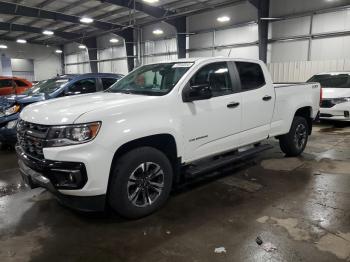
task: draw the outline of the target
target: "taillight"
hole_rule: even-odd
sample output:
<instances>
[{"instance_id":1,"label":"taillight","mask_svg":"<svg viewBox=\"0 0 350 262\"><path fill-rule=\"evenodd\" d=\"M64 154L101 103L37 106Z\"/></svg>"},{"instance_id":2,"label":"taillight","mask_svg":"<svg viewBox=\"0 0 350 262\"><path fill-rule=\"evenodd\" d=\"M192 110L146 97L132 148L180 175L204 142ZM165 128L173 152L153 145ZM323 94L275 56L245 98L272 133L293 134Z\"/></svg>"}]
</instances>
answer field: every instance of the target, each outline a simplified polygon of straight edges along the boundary
<instances>
[{"instance_id":1,"label":"taillight","mask_svg":"<svg viewBox=\"0 0 350 262\"><path fill-rule=\"evenodd\" d=\"M320 107L322 105L323 95L323 90L321 85L320 90Z\"/></svg>"}]
</instances>

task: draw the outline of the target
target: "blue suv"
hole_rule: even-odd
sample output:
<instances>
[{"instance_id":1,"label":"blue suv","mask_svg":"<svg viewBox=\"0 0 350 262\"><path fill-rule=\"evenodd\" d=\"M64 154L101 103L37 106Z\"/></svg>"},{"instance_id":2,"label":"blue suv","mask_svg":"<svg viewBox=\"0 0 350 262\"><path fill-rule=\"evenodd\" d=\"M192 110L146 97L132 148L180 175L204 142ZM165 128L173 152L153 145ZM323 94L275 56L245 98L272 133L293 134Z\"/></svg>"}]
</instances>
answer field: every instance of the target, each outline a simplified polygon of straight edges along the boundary
<instances>
[{"instance_id":1,"label":"blue suv","mask_svg":"<svg viewBox=\"0 0 350 262\"><path fill-rule=\"evenodd\" d=\"M39 82L39 83L20 95L16 95L0 98L0 141L2 145L14 145L16 142L16 127L18 118L21 111L27 105L37 102L67 96L103 91L107 89L112 85L123 77L123 75L117 74L93 73L92 74L74 75L65 75Z\"/></svg>"}]
</instances>

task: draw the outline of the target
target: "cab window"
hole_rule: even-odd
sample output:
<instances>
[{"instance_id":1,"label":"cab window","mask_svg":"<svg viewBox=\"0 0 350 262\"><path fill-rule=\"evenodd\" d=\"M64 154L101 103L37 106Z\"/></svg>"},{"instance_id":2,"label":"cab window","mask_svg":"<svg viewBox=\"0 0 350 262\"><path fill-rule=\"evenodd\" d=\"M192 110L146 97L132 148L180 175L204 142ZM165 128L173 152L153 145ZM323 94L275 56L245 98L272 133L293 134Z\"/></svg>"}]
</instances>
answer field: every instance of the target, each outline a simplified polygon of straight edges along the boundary
<instances>
[{"instance_id":1,"label":"cab window","mask_svg":"<svg viewBox=\"0 0 350 262\"><path fill-rule=\"evenodd\" d=\"M103 90L107 90L110 87L116 82L117 82L117 79L111 78L102 78L102 82Z\"/></svg>"},{"instance_id":2,"label":"cab window","mask_svg":"<svg viewBox=\"0 0 350 262\"><path fill-rule=\"evenodd\" d=\"M13 86L13 83L11 79L1 79L0 82L0 88L11 87Z\"/></svg>"},{"instance_id":3,"label":"cab window","mask_svg":"<svg viewBox=\"0 0 350 262\"><path fill-rule=\"evenodd\" d=\"M262 87L266 84L264 74L260 65L256 63L244 62L235 62L239 75L240 78L242 91L257 89Z\"/></svg>"},{"instance_id":4,"label":"cab window","mask_svg":"<svg viewBox=\"0 0 350 262\"><path fill-rule=\"evenodd\" d=\"M230 75L228 64L225 62L218 62L220 63L215 63L207 65L200 69L196 74L190 81L191 86L205 85L209 85L211 89L213 97L228 95L233 93L232 81Z\"/></svg>"},{"instance_id":5,"label":"cab window","mask_svg":"<svg viewBox=\"0 0 350 262\"><path fill-rule=\"evenodd\" d=\"M28 85L22 81L18 80L14 80L17 86L20 87L25 87Z\"/></svg>"},{"instance_id":6,"label":"cab window","mask_svg":"<svg viewBox=\"0 0 350 262\"><path fill-rule=\"evenodd\" d=\"M86 79L80 80L74 83L68 87L68 93L70 94L74 94L74 95L91 93L96 92L96 79L94 78L88 78L90 79Z\"/></svg>"}]
</instances>

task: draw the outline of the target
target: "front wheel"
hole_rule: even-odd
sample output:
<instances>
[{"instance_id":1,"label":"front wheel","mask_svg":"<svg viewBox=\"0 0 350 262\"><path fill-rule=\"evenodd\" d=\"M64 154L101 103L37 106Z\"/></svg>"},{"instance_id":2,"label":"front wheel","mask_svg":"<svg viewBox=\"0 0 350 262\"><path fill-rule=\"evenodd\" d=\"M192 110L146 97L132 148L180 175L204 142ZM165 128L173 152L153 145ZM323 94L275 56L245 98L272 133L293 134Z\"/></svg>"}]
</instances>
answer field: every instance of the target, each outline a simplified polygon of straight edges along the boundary
<instances>
[{"instance_id":1,"label":"front wheel","mask_svg":"<svg viewBox=\"0 0 350 262\"><path fill-rule=\"evenodd\" d=\"M112 175L109 191L109 203L112 209L124 217L134 219L143 217L152 213L161 207L165 203L169 196L172 187L173 171L170 161L162 152L154 148L148 147L142 147L130 151L121 157L117 162Z\"/></svg>"},{"instance_id":2,"label":"front wheel","mask_svg":"<svg viewBox=\"0 0 350 262\"><path fill-rule=\"evenodd\" d=\"M299 156L304 151L308 141L309 131L309 127L306 119L302 117L296 116L293 121L291 128L288 134L284 135L279 138L281 151L282 150L287 156L296 157L294 156Z\"/></svg>"}]
</instances>

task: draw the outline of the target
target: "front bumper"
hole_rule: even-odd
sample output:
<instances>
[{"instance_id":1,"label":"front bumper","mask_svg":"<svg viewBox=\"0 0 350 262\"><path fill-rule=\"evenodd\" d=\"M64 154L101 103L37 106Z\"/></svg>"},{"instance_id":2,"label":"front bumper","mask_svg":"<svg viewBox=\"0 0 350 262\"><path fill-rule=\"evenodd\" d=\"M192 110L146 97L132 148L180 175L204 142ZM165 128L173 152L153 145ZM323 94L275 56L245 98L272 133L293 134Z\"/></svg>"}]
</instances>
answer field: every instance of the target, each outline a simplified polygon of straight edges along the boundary
<instances>
[{"instance_id":1,"label":"front bumper","mask_svg":"<svg viewBox=\"0 0 350 262\"><path fill-rule=\"evenodd\" d=\"M330 108L321 108L320 111L320 119L326 120L343 121L350 121L350 106L347 108L341 107L334 106L336 107Z\"/></svg>"},{"instance_id":2,"label":"front bumper","mask_svg":"<svg viewBox=\"0 0 350 262\"><path fill-rule=\"evenodd\" d=\"M106 195L90 196L76 196L66 195L59 192L56 185L57 181L52 176L56 170L66 170L71 168L74 163L43 160L34 159L24 153L19 146L16 146L16 150L19 161L19 166L21 175L25 183L31 188L42 187L46 189L55 195L58 200L63 204L73 209L86 212L105 211Z\"/></svg>"}]
</instances>

